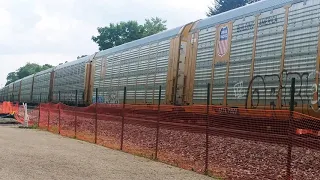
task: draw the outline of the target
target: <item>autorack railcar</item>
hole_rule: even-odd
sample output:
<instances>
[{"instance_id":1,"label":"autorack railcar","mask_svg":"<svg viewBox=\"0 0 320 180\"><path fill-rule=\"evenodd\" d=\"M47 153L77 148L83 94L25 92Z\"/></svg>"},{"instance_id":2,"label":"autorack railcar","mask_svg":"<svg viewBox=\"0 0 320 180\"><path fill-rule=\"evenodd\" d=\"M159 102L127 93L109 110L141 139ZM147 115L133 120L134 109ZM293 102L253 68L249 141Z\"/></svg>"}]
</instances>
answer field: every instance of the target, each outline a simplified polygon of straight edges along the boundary
<instances>
[{"instance_id":1,"label":"autorack railcar","mask_svg":"<svg viewBox=\"0 0 320 180\"><path fill-rule=\"evenodd\" d=\"M127 103L140 104L156 104L159 86L162 86L163 93L161 104L184 105L205 104L207 96L207 85L210 84L210 104L225 107L234 107L276 109L288 108L289 104L290 81L293 77L297 79L296 88L296 110L318 117L318 95L320 59L319 51L320 15L320 0L264 0L201 20L190 23L161 33L105 50L69 63L62 64L52 69L35 74L31 98L31 102L40 102L40 94L43 92L41 102L48 101L70 103L75 103L77 91L77 101L87 104L95 103L96 96L100 103L121 103L123 99L123 89L127 87ZM11 83L3 89L3 99L7 101L13 90ZM98 94L95 93L98 88Z\"/></svg>"}]
</instances>

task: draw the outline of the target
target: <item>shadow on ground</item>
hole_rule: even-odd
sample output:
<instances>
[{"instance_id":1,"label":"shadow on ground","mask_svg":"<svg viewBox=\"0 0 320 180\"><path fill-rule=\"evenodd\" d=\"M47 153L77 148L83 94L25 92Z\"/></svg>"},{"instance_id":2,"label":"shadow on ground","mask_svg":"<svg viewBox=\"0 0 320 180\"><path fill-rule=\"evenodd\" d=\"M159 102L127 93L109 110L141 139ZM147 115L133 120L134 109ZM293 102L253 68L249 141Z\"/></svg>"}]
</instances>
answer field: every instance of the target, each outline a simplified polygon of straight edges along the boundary
<instances>
[{"instance_id":1,"label":"shadow on ground","mask_svg":"<svg viewBox=\"0 0 320 180\"><path fill-rule=\"evenodd\" d=\"M11 115L0 114L0 126L3 125L16 125L21 124L15 119L13 119L15 118Z\"/></svg>"}]
</instances>

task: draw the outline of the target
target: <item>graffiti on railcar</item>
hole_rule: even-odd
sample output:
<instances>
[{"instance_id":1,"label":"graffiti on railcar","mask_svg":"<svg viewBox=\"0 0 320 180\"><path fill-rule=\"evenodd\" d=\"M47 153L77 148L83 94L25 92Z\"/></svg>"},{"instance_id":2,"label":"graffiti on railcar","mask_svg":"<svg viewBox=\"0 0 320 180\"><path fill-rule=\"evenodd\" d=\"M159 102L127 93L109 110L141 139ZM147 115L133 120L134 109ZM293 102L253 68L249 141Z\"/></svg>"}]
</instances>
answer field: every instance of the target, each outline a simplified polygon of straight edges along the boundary
<instances>
[{"instance_id":1,"label":"graffiti on railcar","mask_svg":"<svg viewBox=\"0 0 320 180\"><path fill-rule=\"evenodd\" d=\"M240 99L246 95L245 88L243 85L243 81L241 81L237 83L234 85L234 94L235 98Z\"/></svg>"},{"instance_id":2,"label":"graffiti on railcar","mask_svg":"<svg viewBox=\"0 0 320 180\"><path fill-rule=\"evenodd\" d=\"M237 108L223 107L219 107L221 108L216 108L214 109L215 111L216 112L223 115L223 114L227 114L240 115L239 109Z\"/></svg>"},{"instance_id":3,"label":"graffiti on railcar","mask_svg":"<svg viewBox=\"0 0 320 180\"><path fill-rule=\"evenodd\" d=\"M285 96L290 94L291 84L290 78L296 78L295 92L295 96L297 101L301 101L300 105L302 108L304 104L309 104L308 109L312 107L312 110L317 112L320 111L319 107L316 109L312 106L319 103L320 99L314 101L313 97L318 94L318 85L314 84L314 79L318 74L318 77L320 73L315 71L309 72L290 72L284 69L282 72L283 84L277 88L268 86L265 84L268 82L268 78L272 78L275 85L276 84L280 84L280 74L262 75L258 75L253 77L248 86L246 94L246 98L245 107L248 108L256 108L259 106L264 106L266 107L270 105L270 109L275 109L276 103L273 99L277 99L280 89L284 95L281 102L281 106L285 106L285 107L289 106L290 96ZM248 107L247 101L248 101L250 90L251 88L251 96L255 98L251 98L251 107ZM258 88L254 87L256 83L261 83L263 87ZM270 103L271 104L267 105L267 96L269 96ZM297 103L295 106L299 106Z\"/></svg>"},{"instance_id":4,"label":"graffiti on railcar","mask_svg":"<svg viewBox=\"0 0 320 180\"><path fill-rule=\"evenodd\" d=\"M109 90L107 90L106 93L105 99L105 103L110 104L118 104L119 102L118 98L117 93L115 90L111 89Z\"/></svg>"}]
</instances>

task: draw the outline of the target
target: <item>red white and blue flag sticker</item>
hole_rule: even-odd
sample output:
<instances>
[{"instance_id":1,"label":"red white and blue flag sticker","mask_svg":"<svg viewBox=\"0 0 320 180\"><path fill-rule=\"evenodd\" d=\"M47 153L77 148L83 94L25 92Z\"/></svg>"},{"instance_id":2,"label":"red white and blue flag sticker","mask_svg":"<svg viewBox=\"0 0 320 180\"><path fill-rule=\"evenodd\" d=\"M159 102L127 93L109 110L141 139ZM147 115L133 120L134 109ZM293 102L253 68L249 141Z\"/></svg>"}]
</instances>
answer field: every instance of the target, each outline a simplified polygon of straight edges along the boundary
<instances>
[{"instance_id":1,"label":"red white and blue flag sticker","mask_svg":"<svg viewBox=\"0 0 320 180\"><path fill-rule=\"evenodd\" d=\"M228 31L228 27L227 26L220 28L220 38L218 44L218 55L222 57L223 56L228 52L228 33L229 35Z\"/></svg>"}]
</instances>

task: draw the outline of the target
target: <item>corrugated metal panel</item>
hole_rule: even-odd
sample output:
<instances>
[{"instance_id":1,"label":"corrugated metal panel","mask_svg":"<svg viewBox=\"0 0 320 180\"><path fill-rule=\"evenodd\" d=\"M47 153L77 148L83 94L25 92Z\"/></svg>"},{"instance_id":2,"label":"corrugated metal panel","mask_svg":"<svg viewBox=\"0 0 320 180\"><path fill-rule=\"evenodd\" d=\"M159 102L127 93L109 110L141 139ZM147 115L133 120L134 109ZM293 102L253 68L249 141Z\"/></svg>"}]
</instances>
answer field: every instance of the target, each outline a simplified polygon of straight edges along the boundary
<instances>
[{"instance_id":1,"label":"corrugated metal panel","mask_svg":"<svg viewBox=\"0 0 320 180\"><path fill-rule=\"evenodd\" d=\"M8 85L4 87L3 90L3 97L4 101L8 101Z\"/></svg>"},{"instance_id":2,"label":"corrugated metal panel","mask_svg":"<svg viewBox=\"0 0 320 180\"><path fill-rule=\"evenodd\" d=\"M39 73L35 74L34 79L34 83L32 99L33 102L39 103L41 98L41 102L47 102L48 100L50 84L51 73L53 70L53 68L50 68L50 69L43 71Z\"/></svg>"},{"instance_id":3,"label":"corrugated metal panel","mask_svg":"<svg viewBox=\"0 0 320 180\"><path fill-rule=\"evenodd\" d=\"M243 105L245 104L247 89L250 79L250 73L252 61L253 46L254 34L255 16L250 16L243 19L236 20L233 24L233 30L231 46L231 50L229 70L228 81L227 101L227 105L233 104L234 105Z\"/></svg>"},{"instance_id":4,"label":"corrugated metal panel","mask_svg":"<svg viewBox=\"0 0 320 180\"><path fill-rule=\"evenodd\" d=\"M21 80L21 93L20 97L21 102L31 102L31 97L32 87L33 79L34 75L31 75L26 77Z\"/></svg>"},{"instance_id":5,"label":"corrugated metal panel","mask_svg":"<svg viewBox=\"0 0 320 180\"><path fill-rule=\"evenodd\" d=\"M5 89L5 93L6 97L5 98L6 101L10 101L11 95L10 96L10 92L9 88L10 90L9 85L7 85Z\"/></svg>"},{"instance_id":6,"label":"corrugated metal panel","mask_svg":"<svg viewBox=\"0 0 320 180\"><path fill-rule=\"evenodd\" d=\"M5 87L4 87L0 89L0 101L4 101L4 95L5 97L4 93Z\"/></svg>"},{"instance_id":7,"label":"corrugated metal panel","mask_svg":"<svg viewBox=\"0 0 320 180\"><path fill-rule=\"evenodd\" d=\"M84 58L84 59L67 64L66 65L62 67L62 66L55 68L55 72L53 90L53 101L57 103L60 99L60 102L69 103L75 103L76 97L75 98L76 92L77 89L78 93L78 102L81 103L85 100L83 98L83 94L85 87L85 73L86 65L89 61L91 59L87 58Z\"/></svg>"},{"instance_id":8,"label":"corrugated metal panel","mask_svg":"<svg viewBox=\"0 0 320 180\"><path fill-rule=\"evenodd\" d=\"M223 103L225 91L226 78L227 64L228 63L218 63L214 65L214 73L212 93L212 104L215 105L222 105Z\"/></svg>"},{"instance_id":9,"label":"corrugated metal panel","mask_svg":"<svg viewBox=\"0 0 320 180\"><path fill-rule=\"evenodd\" d=\"M13 101L19 101L19 96L20 92L21 84L20 85L21 80L17 80L19 81L15 81L13 84L13 88L14 86L13 91Z\"/></svg>"},{"instance_id":10,"label":"corrugated metal panel","mask_svg":"<svg viewBox=\"0 0 320 180\"><path fill-rule=\"evenodd\" d=\"M160 84L164 90L165 88L167 74L170 44L170 40L166 40L141 47L131 49L112 55L106 56L106 63L103 77L99 77L101 72L96 70L95 77L94 87L99 89L99 99L106 103L121 103L123 98L123 90L126 85L127 91L127 99L129 103L153 103L153 99L158 96L158 91ZM96 68L101 68L101 64L100 62L96 64ZM165 91L162 89L163 94L162 98L164 98Z\"/></svg>"},{"instance_id":11,"label":"corrugated metal panel","mask_svg":"<svg viewBox=\"0 0 320 180\"><path fill-rule=\"evenodd\" d=\"M247 16L250 16L258 14L261 12L263 12L282 7L287 4L291 4L304 1L305 0L263 0L258 2L251 4L235 9L216 15L205 19L204 20L200 20L196 27L195 26L194 31L198 30L199 29L201 30L205 28L214 26L215 25L224 23L236 19L240 19Z\"/></svg>"},{"instance_id":12,"label":"corrugated metal panel","mask_svg":"<svg viewBox=\"0 0 320 180\"><path fill-rule=\"evenodd\" d=\"M288 27L286 47L285 65L284 67L289 74L284 76L283 83L286 88L283 92L282 100L282 104L289 106L290 94L290 88L291 78L295 76L296 82L296 92L298 98L296 98L297 105L298 107L304 104L308 104L313 98L312 86L315 82L316 70L316 66L318 42L319 27L320 17L320 0L310 0L305 3L294 4L289 10Z\"/></svg>"},{"instance_id":13,"label":"corrugated metal panel","mask_svg":"<svg viewBox=\"0 0 320 180\"><path fill-rule=\"evenodd\" d=\"M272 11L262 13L259 17L259 25L257 34L256 51L255 61L254 68L254 76L262 76L265 82L260 78L256 78L253 82L252 90L254 91L252 98L253 106L261 105L265 105L272 108L275 107L277 98L276 93L278 91L279 81L277 77L280 73L280 63L282 51L283 32L284 28L285 14L285 8L280 8ZM263 24L265 19L271 19L272 23L267 23Z\"/></svg>"},{"instance_id":14,"label":"corrugated metal panel","mask_svg":"<svg viewBox=\"0 0 320 180\"><path fill-rule=\"evenodd\" d=\"M199 32L198 48L196 62L196 68L195 72L194 85L193 102L196 103L206 103L207 95L207 83L211 83L212 69L212 65L215 47L215 36L216 30L215 26L210 28L204 29Z\"/></svg>"},{"instance_id":15,"label":"corrugated metal panel","mask_svg":"<svg viewBox=\"0 0 320 180\"><path fill-rule=\"evenodd\" d=\"M13 92L14 88L13 90L14 85L13 87L14 83L10 83L8 86L8 101L13 101Z\"/></svg>"}]
</instances>

